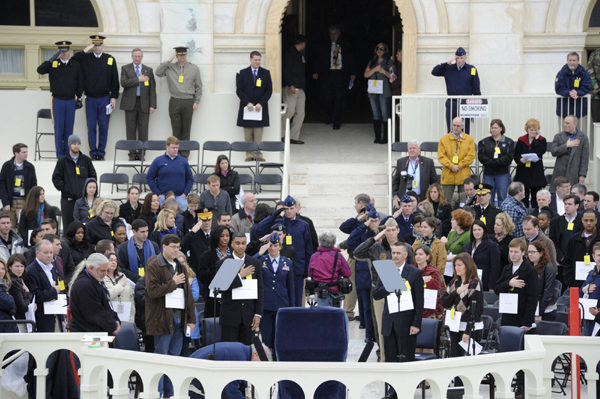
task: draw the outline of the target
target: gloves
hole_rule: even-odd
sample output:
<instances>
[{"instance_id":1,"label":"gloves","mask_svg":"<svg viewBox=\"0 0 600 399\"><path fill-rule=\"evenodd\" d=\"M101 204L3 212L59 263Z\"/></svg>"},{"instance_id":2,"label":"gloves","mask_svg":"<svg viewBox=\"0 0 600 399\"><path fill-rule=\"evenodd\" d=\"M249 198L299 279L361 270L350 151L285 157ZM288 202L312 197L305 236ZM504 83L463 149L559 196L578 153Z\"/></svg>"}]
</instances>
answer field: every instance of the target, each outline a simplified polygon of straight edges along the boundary
<instances>
[{"instance_id":1,"label":"gloves","mask_svg":"<svg viewBox=\"0 0 600 399\"><path fill-rule=\"evenodd\" d=\"M57 60L61 52L60 50L56 52L48 61L51 63L56 60Z\"/></svg>"},{"instance_id":2,"label":"gloves","mask_svg":"<svg viewBox=\"0 0 600 399\"><path fill-rule=\"evenodd\" d=\"M284 208L279 208L281 209L275 209L272 215L275 219L277 219L281 217L281 213L284 212Z\"/></svg>"},{"instance_id":3,"label":"gloves","mask_svg":"<svg viewBox=\"0 0 600 399\"><path fill-rule=\"evenodd\" d=\"M76 109L81 109L83 107L83 103L81 98L78 98L76 101Z\"/></svg>"}]
</instances>

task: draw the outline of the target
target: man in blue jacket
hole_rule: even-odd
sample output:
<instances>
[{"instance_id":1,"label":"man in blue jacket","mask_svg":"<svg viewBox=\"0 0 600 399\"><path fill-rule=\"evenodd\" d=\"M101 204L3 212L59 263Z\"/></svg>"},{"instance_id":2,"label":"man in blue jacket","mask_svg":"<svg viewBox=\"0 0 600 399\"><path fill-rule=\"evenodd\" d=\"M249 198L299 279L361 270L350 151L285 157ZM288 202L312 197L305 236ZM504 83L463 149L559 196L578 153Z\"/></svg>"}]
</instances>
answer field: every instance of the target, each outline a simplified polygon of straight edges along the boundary
<instances>
[{"instance_id":1,"label":"man in blue jacket","mask_svg":"<svg viewBox=\"0 0 600 399\"><path fill-rule=\"evenodd\" d=\"M309 224L298 218L297 215L296 201L292 196L288 195L284 202L284 209L275 210L273 214L267 217L257 225L257 232L265 232L263 235L270 233L270 227L277 223L281 224L286 228L287 234L285 240L285 245L292 245L296 251L296 257L294 265L295 271L295 286L294 290L295 300L295 306L302 306L304 294L304 278L308 271L308 264L314 251L311 239ZM283 211L285 216L282 219L280 216Z\"/></svg>"},{"instance_id":2,"label":"man in blue jacket","mask_svg":"<svg viewBox=\"0 0 600 399\"><path fill-rule=\"evenodd\" d=\"M563 118L569 115L575 115L579 118L587 115L587 98L583 98L583 103L580 98L590 93L592 88L592 81L590 76L586 69L579 64L580 61L579 54L575 52L570 52L567 57L567 62L558 73L555 80L555 93L565 98L557 99L556 115Z\"/></svg>"},{"instance_id":3,"label":"man in blue jacket","mask_svg":"<svg viewBox=\"0 0 600 399\"><path fill-rule=\"evenodd\" d=\"M179 147L179 139L173 136L169 136L166 141L166 150L165 154L154 159L147 173L147 182L152 192L159 194L160 203L162 207L164 199L164 194L168 191L174 191L180 208L183 211L187 210L187 205L186 198L193 186L193 174L187 159L178 155Z\"/></svg>"},{"instance_id":4,"label":"man in blue jacket","mask_svg":"<svg viewBox=\"0 0 600 399\"><path fill-rule=\"evenodd\" d=\"M448 96L462 96L481 95L480 86L480 82L477 68L465 62L467 57L465 49L459 46L455 53L455 57L446 62L435 66L432 71L432 75L442 77L444 77ZM446 114L447 132L451 131L452 120L458 116L458 99L448 99L445 104ZM464 132L469 134L470 130L470 119L465 117Z\"/></svg>"}]
</instances>

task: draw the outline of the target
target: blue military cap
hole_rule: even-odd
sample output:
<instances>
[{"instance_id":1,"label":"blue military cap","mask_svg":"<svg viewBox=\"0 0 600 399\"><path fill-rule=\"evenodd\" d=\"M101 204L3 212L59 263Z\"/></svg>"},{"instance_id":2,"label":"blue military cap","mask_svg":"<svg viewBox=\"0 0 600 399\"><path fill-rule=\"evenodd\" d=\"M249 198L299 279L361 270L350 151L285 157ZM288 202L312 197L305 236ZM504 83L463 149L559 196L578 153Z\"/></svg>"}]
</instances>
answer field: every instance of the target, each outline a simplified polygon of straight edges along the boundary
<instances>
[{"instance_id":1,"label":"blue military cap","mask_svg":"<svg viewBox=\"0 0 600 399\"><path fill-rule=\"evenodd\" d=\"M284 201L284 203L283 201L284 206L288 207L292 207L296 205L296 201L295 200L292 196L288 195Z\"/></svg>"},{"instance_id":2,"label":"blue military cap","mask_svg":"<svg viewBox=\"0 0 600 399\"><path fill-rule=\"evenodd\" d=\"M413 200L412 199L409 195L405 194L404 194L402 198L400 200L401 202L406 203L412 203Z\"/></svg>"},{"instance_id":3,"label":"blue military cap","mask_svg":"<svg viewBox=\"0 0 600 399\"><path fill-rule=\"evenodd\" d=\"M373 205L369 203L370 204L365 205L365 208L364 208L367 212L371 212L370 211L375 208L374 207Z\"/></svg>"},{"instance_id":4,"label":"blue military cap","mask_svg":"<svg viewBox=\"0 0 600 399\"><path fill-rule=\"evenodd\" d=\"M466 55L466 52L464 48L460 47L456 50L455 55L458 56L462 56Z\"/></svg>"},{"instance_id":5,"label":"blue military cap","mask_svg":"<svg viewBox=\"0 0 600 399\"><path fill-rule=\"evenodd\" d=\"M275 232L270 235L269 240L271 243L275 244L280 242L280 238L278 234L278 233L275 233Z\"/></svg>"},{"instance_id":6,"label":"blue military cap","mask_svg":"<svg viewBox=\"0 0 600 399\"><path fill-rule=\"evenodd\" d=\"M375 208L372 207L369 211L368 213L368 217L372 219L374 218L378 218L380 217L378 212L377 212Z\"/></svg>"}]
</instances>

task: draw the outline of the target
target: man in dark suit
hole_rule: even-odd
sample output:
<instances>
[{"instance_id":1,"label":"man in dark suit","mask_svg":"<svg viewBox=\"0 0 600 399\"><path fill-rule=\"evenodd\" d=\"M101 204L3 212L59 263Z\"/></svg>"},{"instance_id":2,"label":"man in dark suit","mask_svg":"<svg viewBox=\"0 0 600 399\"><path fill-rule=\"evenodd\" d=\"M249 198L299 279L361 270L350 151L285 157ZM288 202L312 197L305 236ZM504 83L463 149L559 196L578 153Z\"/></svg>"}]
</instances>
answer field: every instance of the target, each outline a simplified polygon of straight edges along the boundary
<instances>
[{"instance_id":1,"label":"man in dark suit","mask_svg":"<svg viewBox=\"0 0 600 399\"><path fill-rule=\"evenodd\" d=\"M233 251L229 258L243 260L244 264L232 282L228 290L222 292L220 317L221 333L221 340L224 342L239 342L249 345L252 343L253 333L259 326L263 312L263 292L262 273L259 261L255 258L245 254L247 244L245 235L240 233L234 233L231 244ZM257 279L257 299L235 300L232 299L232 290L243 286L243 280L252 280ZM217 271L222 264L224 260L217 262Z\"/></svg>"},{"instance_id":2,"label":"man in dark suit","mask_svg":"<svg viewBox=\"0 0 600 399\"><path fill-rule=\"evenodd\" d=\"M407 250L404 242L400 241L391 246L391 252L392 258L407 287L408 291L402 293L402 295L411 295L414 309L397 312L389 314L388 293L379 277L373 295L373 300L380 300L385 298L385 305L383 310L381 332L384 338L385 362L414 361L417 337L421 327L424 305L424 284L422 276L418 268L413 267L406 262ZM397 398L396 393L390 390L387 397L392 398Z\"/></svg>"},{"instance_id":3,"label":"man in dark suit","mask_svg":"<svg viewBox=\"0 0 600 399\"><path fill-rule=\"evenodd\" d=\"M400 199L408 190L413 191L419 196L419 200L422 201L426 199L426 194L427 190L431 184L438 182L438 178L435 169L434 160L420 155L420 146L417 140L408 142L408 156L397 159L397 165L396 172L393 178L393 187L394 201L396 208L400 208Z\"/></svg>"},{"instance_id":4,"label":"man in dark suit","mask_svg":"<svg viewBox=\"0 0 600 399\"><path fill-rule=\"evenodd\" d=\"M492 186L484 183L480 183L477 187L477 199L478 205L474 207L476 214L475 219L480 220L485 223L487 228L488 234L493 234L494 232L495 217L502 211L490 204L491 198L491 192Z\"/></svg>"},{"instance_id":5,"label":"man in dark suit","mask_svg":"<svg viewBox=\"0 0 600 399\"><path fill-rule=\"evenodd\" d=\"M60 284L58 271L52 264L54 256L53 249L53 244L47 240L42 240L36 248L36 259L28 266L24 281L29 290L36 300L37 305L37 309L35 313L38 332L62 332L62 316L58 315L46 315L44 311L44 302L52 301L57 299L59 293L64 290L64 283Z\"/></svg>"},{"instance_id":6,"label":"man in dark suit","mask_svg":"<svg viewBox=\"0 0 600 399\"><path fill-rule=\"evenodd\" d=\"M330 40L322 49L316 64L316 70L312 77L316 80L320 78L321 82L323 97L323 104L327 117L326 124L333 123L333 129L336 130L340 129L341 121L344 108L344 99L349 86L349 81L353 83L356 77L354 57L351 46L343 40L340 40L340 28L332 25L329 29L329 34Z\"/></svg>"},{"instance_id":7,"label":"man in dark suit","mask_svg":"<svg viewBox=\"0 0 600 399\"><path fill-rule=\"evenodd\" d=\"M555 192L552 193L551 198L550 207L553 212L561 217L565 213L564 198L570 194L571 189L571 185L567 178L563 176L558 176L554 181Z\"/></svg>"},{"instance_id":8,"label":"man in dark suit","mask_svg":"<svg viewBox=\"0 0 600 399\"><path fill-rule=\"evenodd\" d=\"M556 244L557 260L560 265L562 263L567 250L569 239L582 229L581 217L578 212L580 202L579 197L570 194L564 197L564 205L565 211L564 215L553 218L550 223L550 239ZM562 282L562 269L559 267L559 275L557 276Z\"/></svg>"},{"instance_id":9,"label":"man in dark suit","mask_svg":"<svg viewBox=\"0 0 600 399\"><path fill-rule=\"evenodd\" d=\"M250 54L250 61L251 65L247 68L243 69L237 74L236 83L236 93L240 100L237 125L244 128L245 141L255 141L258 145L262 140L263 128L269 125L268 101L272 94L272 83L270 73L267 69L261 68L261 53L253 50ZM250 110L250 115L255 113L258 114L262 111L262 117L257 120L248 119L244 118L244 109ZM247 152L246 161L252 161L257 157L261 162L265 162L260 153Z\"/></svg>"},{"instance_id":10,"label":"man in dark suit","mask_svg":"<svg viewBox=\"0 0 600 399\"><path fill-rule=\"evenodd\" d=\"M154 112L157 106L156 95L156 84L152 68L142 64L143 54L142 49L134 48L131 55L133 63L122 66L121 73L121 85L124 89L120 106L120 109L125 111L126 133L127 140L139 140L143 142L148 141L148 133L149 115ZM142 153L140 151L128 153L130 160L140 160ZM138 132L137 138L136 131Z\"/></svg>"},{"instance_id":11,"label":"man in dark suit","mask_svg":"<svg viewBox=\"0 0 600 399\"><path fill-rule=\"evenodd\" d=\"M34 165L27 161L28 153L28 148L26 144L18 143L12 147L13 157L2 165L0 172L0 198L4 211L10 212L11 223L14 229L18 229L18 216L25 203L25 199L31 188L37 185L37 178Z\"/></svg>"}]
</instances>

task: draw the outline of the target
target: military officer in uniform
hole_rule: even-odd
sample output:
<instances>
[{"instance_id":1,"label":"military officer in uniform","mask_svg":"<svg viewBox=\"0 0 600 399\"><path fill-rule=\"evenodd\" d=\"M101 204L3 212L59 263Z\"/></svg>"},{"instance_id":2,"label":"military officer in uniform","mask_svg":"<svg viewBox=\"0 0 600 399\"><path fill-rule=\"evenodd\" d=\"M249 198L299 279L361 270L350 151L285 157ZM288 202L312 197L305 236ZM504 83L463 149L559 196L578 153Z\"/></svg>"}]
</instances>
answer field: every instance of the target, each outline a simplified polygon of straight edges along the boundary
<instances>
[{"instance_id":1,"label":"military officer in uniform","mask_svg":"<svg viewBox=\"0 0 600 399\"><path fill-rule=\"evenodd\" d=\"M169 103L169 114L171 121L173 135L180 140L190 140L190 135L193 112L197 110L202 94L202 82L199 68L195 65L187 61L187 53L188 47L174 47L176 53L169 60L160 64L156 70L156 76L161 77L166 77L171 97ZM180 151L180 155L187 159L190 151ZM172 62L177 57L177 63Z\"/></svg>"},{"instance_id":2,"label":"military officer in uniform","mask_svg":"<svg viewBox=\"0 0 600 399\"><path fill-rule=\"evenodd\" d=\"M273 232L269 238L268 243L268 254L263 255L259 260L263 276L264 304L263 316L261 319L261 331L263 343L273 350L274 346L275 328L275 323L277 312L280 308L291 307L295 306L294 287L294 274L291 260L285 257L280 254L281 246L281 240L278 232Z\"/></svg>"},{"instance_id":3,"label":"military officer in uniform","mask_svg":"<svg viewBox=\"0 0 600 399\"><path fill-rule=\"evenodd\" d=\"M480 86L480 82L477 68L466 63L467 54L463 47L459 47L455 53L455 57L444 63L435 66L432 71L432 75L440 77L444 77L448 96L462 96L481 95ZM448 99L445 104L446 114L447 131L451 130L452 120L458 116L458 99ZM469 134L470 130L470 119L466 118L465 121L464 132Z\"/></svg>"},{"instance_id":4,"label":"military officer in uniform","mask_svg":"<svg viewBox=\"0 0 600 399\"><path fill-rule=\"evenodd\" d=\"M81 64L84 75L84 90L86 97L86 114L90 155L93 160L104 160L110 114L114 110L119 93L119 80L116 60L112 55L103 52L105 36L90 36L92 44L86 47L82 52L78 52L73 55L73 60Z\"/></svg>"},{"instance_id":5,"label":"military officer in uniform","mask_svg":"<svg viewBox=\"0 0 600 399\"><path fill-rule=\"evenodd\" d=\"M477 201L478 205L474 207L476 214L475 220L481 220L487 227L488 234L494 234L494 229L495 219L498 214L502 212L502 211L491 204L491 191L493 188L490 184L481 183L477 185Z\"/></svg>"},{"instance_id":6,"label":"military officer in uniform","mask_svg":"<svg viewBox=\"0 0 600 399\"><path fill-rule=\"evenodd\" d=\"M69 136L73 135L73 130L75 114L76 109L81 108L81 99L83 92L83 72L79 63L69 59L70 41L61 41L55 43L58 47L59 51L48 60L44 62L37 68L37 72L42 75L49 74L50 88L52 93L51 102L52 117L54 125L56 154L57 160L69 152L67 143Z\"/></svg>"}]
</instances>

